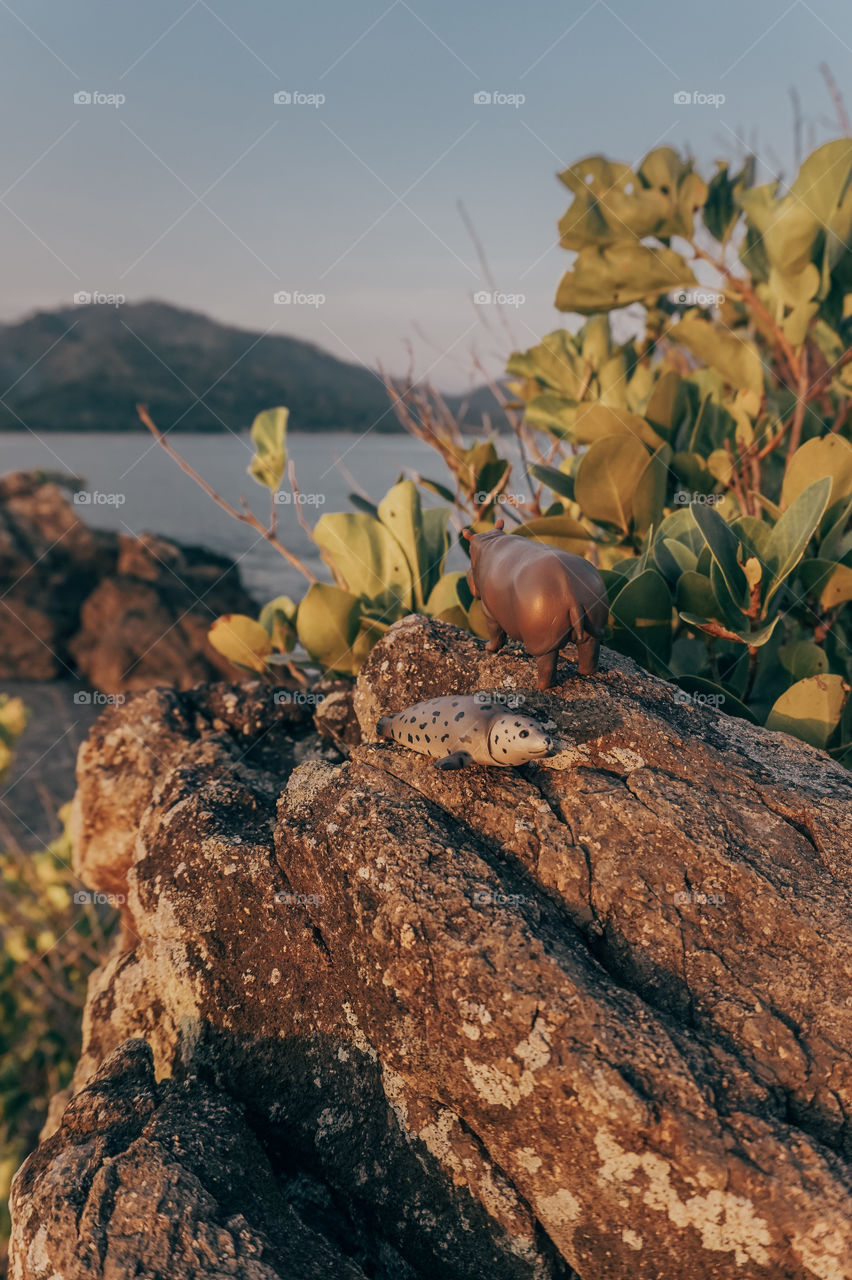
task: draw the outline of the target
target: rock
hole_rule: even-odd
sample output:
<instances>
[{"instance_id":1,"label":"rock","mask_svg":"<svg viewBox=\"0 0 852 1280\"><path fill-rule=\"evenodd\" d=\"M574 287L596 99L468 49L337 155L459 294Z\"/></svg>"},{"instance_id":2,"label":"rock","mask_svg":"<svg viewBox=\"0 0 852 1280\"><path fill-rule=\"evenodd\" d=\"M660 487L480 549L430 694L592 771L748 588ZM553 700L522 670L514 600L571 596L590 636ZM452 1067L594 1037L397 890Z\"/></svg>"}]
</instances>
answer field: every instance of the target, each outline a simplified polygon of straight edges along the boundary
<instances>
[{"instance_id":1,"label":"rock","mask_svg":"<svg viewBox=\"0 0 852 1280\"><path fill-rule=\"evenodd\" d=\"M81 521L59 485L29 473L15 473L0 480L0 678L42 680L79 675L104 694L165 684L186 688L234 670L207 642L207 630L216 617L227 612L256 612L255 604L241 586L234 562L199 548L186 547L146 534L136 537L91 529Z\"/></svg>"},{"instance_id":2,"label":"rock","mask_svg":"<svg viewBox=\"0 0 852 1280\"><path fill-rule=\"evenodd\" d=\"M314 722L319 734L333 743L343 755L348 756L351 748L361 743L361 730L354 708L354 689L351 682L339 682L319 681L309 695L316 700Z\"/></svg>"},{"instance_id":3,"label":"rock","mask_svg":"<svg viewBox=\"0 0 852 1280\"><path fill-rule=\"evenodd\" d=\"M350 1231L346 1257L372 1277L555 1277L720 1280L844 1280L852 1275L852 914L852 778L821 751L709 710L678 704L672 687L605 651L598 677L578 678L568 662L555 689L536 694L534 663L514 649L487 656L478 640L437 621L414 617L392 627L365 664L353 698L364 740L343 764L304 757L305 725L274 719L274 694L258 686L244 699L224 689L132 698L101 720L79 760L79 870L95 888L123 883L136 944L110 956L91 980L75 1088L79 1099L111 1053L139 1037L149 1044L165 1109L158 1133L168 1136L180 1123L166 1105L177 1089L228 1176L231 1148L214 1148L204 1108L221 1107L221 1130L259 1139L285 1203L332 1248ZM487 690L551 725L561 753L523 769L439 773L427 758L372 739L376 718L429 696ZM93 1181L79 1176L67 1117L26 1164L14 1187L11 1259L20 1269L37 1239L43 1276L108 1276L103 1261L82 1262L89 1220L101 1222L100 1249L109 1249L114 1230ZM178 1232L180 1275L207 1275L192 1253L199 1191L177 1180L169 1214L151 1215L146 1259ZM242 1212L254 1239L269 1237L268 1266L282 1268L265 1208L252 1218L235 1195L206 1187L214 1202L203 1222ZM52 1230L51 1189L71 1177L86 1201ZM124 1152L141 1140L118 1109ZM113 826L110 805L126 784L129 802ZM147 1164L137 1163L124 1186L147 1186ZM87 1169L105 1163L92 1148Z\"/></svg>"},{"instance_id":4,"label":"rock","mask_svg":"<svg viewBox=\"0 0 852 1280\"><path fill-rule=\"evenodd\" d=\"M339 1245L306 1222L316 1211L304 1189L278 1174L233 1102L195 1079L155 1083L150 1048L139 1039L126 1041L108 1057L91 1082L66 1108L57 1132L20 1171L18 1191L28 1206L19 1223L18 1248L12 1262L9 1280L39 1280L43 1277L161 1275L173 1279L229 1276L248 1280L310 1280L321 1277L366 1280L364 1273Z\"/></svg>"}]
</instances>

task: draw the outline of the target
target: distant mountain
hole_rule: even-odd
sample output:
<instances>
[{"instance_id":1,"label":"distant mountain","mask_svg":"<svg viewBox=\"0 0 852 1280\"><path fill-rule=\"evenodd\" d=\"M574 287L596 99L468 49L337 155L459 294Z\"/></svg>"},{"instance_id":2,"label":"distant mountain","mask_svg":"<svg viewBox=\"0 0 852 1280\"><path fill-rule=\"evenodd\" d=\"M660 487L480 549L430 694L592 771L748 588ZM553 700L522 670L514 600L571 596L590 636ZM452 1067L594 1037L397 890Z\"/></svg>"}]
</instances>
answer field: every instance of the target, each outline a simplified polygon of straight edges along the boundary
<instances>
[{"instance_id":1,"label":"distant mountain","mask_svg":"<svg viewBox=\"0 0 852 1280\"><path fill-rule=\"evenodd\" d=\"M0 430L19 430L24 424L34 430L117 431L138 428L135 403L146 403L159 427L187 431L239 430L248 427L257 412L281 403L289 408L291 427L300 430L397 430L397 423L383 385L368 368L339 360L312 344L287 336L265 336L221 324L199 314L156 301L120 306L86 305L35 314L18 323L0 325ZM479 427L482 411L501 417L492 394L486 387L465 398L467 422ZM459 396L450 400L458 408Z\"/></svg>"}]
</instances>

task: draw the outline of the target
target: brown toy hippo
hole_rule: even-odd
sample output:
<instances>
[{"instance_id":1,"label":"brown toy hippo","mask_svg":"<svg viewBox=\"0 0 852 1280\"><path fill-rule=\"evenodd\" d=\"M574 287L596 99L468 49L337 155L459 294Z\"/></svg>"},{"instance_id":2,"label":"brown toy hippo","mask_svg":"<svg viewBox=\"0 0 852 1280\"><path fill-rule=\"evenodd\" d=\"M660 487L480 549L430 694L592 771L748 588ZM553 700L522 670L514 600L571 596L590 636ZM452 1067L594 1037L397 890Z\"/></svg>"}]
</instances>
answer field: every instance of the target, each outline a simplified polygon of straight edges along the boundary
<instances>
[{"instance_id":1,"label":"brown toy hippo","mask_svg":"<svg viewBox=\"0 0 852 1280\"><path fill-rule=\"evenodd\" d=\"M473 594L480 599L489 634L487 652L497 652L508 638L520 640L528 653L537 659L537 689L546 689L554 685L559 650L570 641L577 645L579 674L588 675L596 673L601 639L609 616L606 588L598 570L582 557L527 538L503 533L503 521L497 521L494 531L474 535L465 529L464 536L470 543L471 567L466 578Z\"/></svg>"}]
</instances>

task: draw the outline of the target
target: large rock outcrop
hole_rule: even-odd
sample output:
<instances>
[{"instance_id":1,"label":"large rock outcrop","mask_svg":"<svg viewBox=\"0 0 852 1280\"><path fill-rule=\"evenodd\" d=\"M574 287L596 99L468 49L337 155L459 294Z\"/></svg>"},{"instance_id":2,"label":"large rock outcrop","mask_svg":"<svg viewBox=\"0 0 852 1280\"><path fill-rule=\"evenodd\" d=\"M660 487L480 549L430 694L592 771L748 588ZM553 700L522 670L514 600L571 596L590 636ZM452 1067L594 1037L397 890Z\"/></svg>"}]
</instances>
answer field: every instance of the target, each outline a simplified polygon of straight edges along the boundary
<instances>
[{"instance_id":1,"label":"large rock outcrop","mask_svg":"<svg viewBox=\"0 0 852 1280\"><path fill-rule=\"evenodd\" d=\"M414 1280L422 1276L674 1280L848 1280L852 1261L852 778L825 755L787 737L675 700L673 688L608 653L597 678L578 679L569 663L556 690L536 694L532 662L513 650L487 656L475 638L418 617L391 628L360 674L354 702L365 741L340 765L315 748L303 710L258 687L147 693L104 715L81 753L77 802L78 872L92 886L126 893L127 943L92 977L74 1100L15 1182L12 1277L118 1276L133 1188L174 1186L148 1220L142 1275L175 1239L173 1277L204 1276L210 1232L223 1242L224 1275L288 1276L298 1272L297 1246L335 1275ZM371 740L376 718L427 696L480 689L521 698L524 711L550 721L563 749L551 760L515 771L437 772L428 759ZM230 1181L232 1154L257 1148L255 1212ZM176 1099L200 1117L195 1150L177 1140ZM116 1104L95 1106L100 1071L109 1074ZM56 1197L71 1178L76 1207L60 1216ZM139 1040L148 1042L158 1084L153 1084ZM285 1239L278 1230L286 1213L300 1223Z\"/></svg>"},{"instance_id":2,"label":"large rock outcrop","mask_svg":"<svg viewBox=\"0 0 852 1280\"><path fill-rule=\"evenodd\" d=\"M206 631L217 616L230 612L255 612L256 606L241 585L234 562L200 548L186 547L146 533L138 537L93 529L81 521L61 486L34 473L16 473L0 478L0 678L38 680L78 676L106 695L170 682L182 688L234 671L209 644Z\"/></svg>"}]
</instances>

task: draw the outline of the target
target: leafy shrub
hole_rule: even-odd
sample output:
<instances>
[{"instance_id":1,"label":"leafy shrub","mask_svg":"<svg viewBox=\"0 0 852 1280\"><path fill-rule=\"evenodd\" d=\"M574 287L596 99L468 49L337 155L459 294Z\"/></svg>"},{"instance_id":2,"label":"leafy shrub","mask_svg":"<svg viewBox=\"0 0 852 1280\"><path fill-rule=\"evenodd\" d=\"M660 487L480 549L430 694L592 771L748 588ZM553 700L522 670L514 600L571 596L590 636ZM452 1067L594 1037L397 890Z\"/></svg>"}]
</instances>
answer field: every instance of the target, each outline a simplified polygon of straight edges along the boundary
<instances>
[{"instance_id":1,"label":"leafy shrub","mask_svg":"<svg viewBox=\"0 0 852 1280\"><path fill-rule=\"evenodd\" d=\"M70 1082L79 1053L81 1024L88 974L102 959L118 917L95 904L74 902L77 882L71 870L71 844L66 825L61 836L37 854L18 850L0 851L0 924L4 944L0 956L0 1253L9 1229L7 1200L12 1176L29 1151L35 1148L51 1097ZM0 774L9 768L14 742L25 727L26 715L21 701L0 695L0 749L4 749ZM68 806L59 811L64 824Z\"/></svg>"},{"instance_id":2,"label":"leafy shrub","mask_svg":"<svg viewBox=\"0 0 852 1280\"><path fill-rule=\"evenodd\" d=\"M692 695L710 695L729 712L794 733L852 764L852 612L852 451L850 419L852 400L852 138L823 145L806 160L790 189L755 184L753 161L734 172L723 162L707 181L670 147L653 150L635 170L600 156L586 157L560 175L573 200L559 225L562 246L576 255L557 290L556 307L588 317L577 332L559 329L508 360L508 414L520 463L494 437L468 445L440 399L388 386L402 425L435 448L452 474L454 489L420 477L401 479L377 508L352 495L357 514L323 515L312 534L336 584L312 583L299 606L285 598L264 609L246 660L247 619L220 619L211 636L221 651L271 678L282 663L291 665L296 640L322 667L352 675L389 622L416 609L483 631L462 574L444 574L448 525L491 528L498 510L513 523L512 532L591 556L604 573L610 600L611 644ZM273 490L284 478L286 412L279 409L277 434L253 430L259 453L251 473ZM452 504L440 513L420 507L416 485ZM520 472L530 495L513 493L512 477Z\"/></svg>"}]
</instances>

